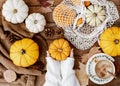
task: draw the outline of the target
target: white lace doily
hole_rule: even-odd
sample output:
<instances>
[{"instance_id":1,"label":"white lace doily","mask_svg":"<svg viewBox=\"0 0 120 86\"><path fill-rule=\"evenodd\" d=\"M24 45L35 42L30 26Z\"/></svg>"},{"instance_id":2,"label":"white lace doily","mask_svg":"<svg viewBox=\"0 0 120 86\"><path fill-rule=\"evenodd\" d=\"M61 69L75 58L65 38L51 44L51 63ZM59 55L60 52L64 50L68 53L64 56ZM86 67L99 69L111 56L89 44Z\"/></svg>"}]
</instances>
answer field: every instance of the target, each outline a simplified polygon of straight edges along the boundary
<instances>
[{"instance_id":1,"label":"white lace doily","mask_svg":"<svg viewBox=\"0 0 120 86\"><path fill-rule=\"evenodd\" d=\"M92 4L96 4L102 6L106 12L106 18L105 20L100 26L96 27L89 26L88 24L84 23L82 27L81 26L76 28L75 26L76 22L80 17L78 16L82 16L84 19L86 11L86 7L82 5L78 6L76 6L72 4L71 5L71 0L64 0L62 3L69 5L70 7L71 8L75 10L77 14L76 18L71 26L67 27L64 27L64 36L77 48L81 50L85 50L88 49L93 46L96 41L97 41L99 36L107 27L111 27L118 18L119 20L119 16L118 11L114 3L110 1L104 0L90 0ZM81 0L81 4L82 3L85 1L89 1L87 0Z\"/></svg>"}]
</instances>

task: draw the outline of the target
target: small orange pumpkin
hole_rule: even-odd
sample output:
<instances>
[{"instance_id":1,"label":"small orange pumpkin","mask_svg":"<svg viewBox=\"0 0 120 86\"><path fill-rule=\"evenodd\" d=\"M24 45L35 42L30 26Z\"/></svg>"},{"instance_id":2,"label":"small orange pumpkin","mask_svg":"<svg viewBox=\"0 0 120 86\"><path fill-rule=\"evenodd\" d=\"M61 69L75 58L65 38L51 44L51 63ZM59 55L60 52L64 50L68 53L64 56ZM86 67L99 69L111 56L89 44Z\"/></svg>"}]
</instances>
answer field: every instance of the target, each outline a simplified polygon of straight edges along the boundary
<instances>
[{"instance_id":1,"label":"small orange pumpkin","mask_svg":"<svg viewBox=\"0 0 120 86\"><path fill-rule=\"evenodd\" d=\"M17 41L11 45L10 52L10 58L13 62L14 64L18 66L27 67L34 64L37 60L39 56L39 49L38 44L33 41L33 40L26 38L23 39L18 41Z\"/></svg>"},{"instance_id":2,"label":"small orange pumpkin","mask_svg":"<svg viewBox=\"0 0 120 86\"><path fill-rule=\"evenodd\" d=\"M84 5L87 7L90 6L91 2L89 1L84 1Z\"/></svg>"},{"instance_id":3,"label":"small orange pumpkin","mask_svg":"<svg viewBox=\"0 0 120 86\"><path fill-rule=\"evenodd\" d=\"M60 60L64 60L69 56L71 49L70 45L69 45L68 41L67 41L64 39L56 39L58 40L55 40L50 44L49 48L49 52L52 58L53 58L60 61Z\"/></svg>"}]
</instances>

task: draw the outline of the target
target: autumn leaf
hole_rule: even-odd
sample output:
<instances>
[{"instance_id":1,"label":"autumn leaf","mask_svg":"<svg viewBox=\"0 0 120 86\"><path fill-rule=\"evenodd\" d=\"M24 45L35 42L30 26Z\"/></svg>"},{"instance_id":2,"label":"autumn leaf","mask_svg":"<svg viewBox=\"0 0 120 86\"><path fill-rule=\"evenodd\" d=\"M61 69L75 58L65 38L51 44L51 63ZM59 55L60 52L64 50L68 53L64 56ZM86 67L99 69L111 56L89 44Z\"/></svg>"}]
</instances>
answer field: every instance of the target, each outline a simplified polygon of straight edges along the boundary
<instances>
[{"instance_id":1,"label":"autumn leaf","mask_svg":"<svg viewBox=\"0 0 120 86\"><path fill-rule=\"evenodd\" d=\"M54 6L56 6L60 4L63 0L54 0Z\"/></svg>"},{"instance_id":2,"label":"autumn leaf","mask_svg":"<svg viewBox=\"0 0 120 86\"><path fill-rule=\"evenodd\" d=\"M101 53L101 51L100 49L99 51L100 47L94 47L90 49L89 53L85 54L83 54L82 58L81 56L82 61L81 59L82 63L85 63L86 64L89 58L93 55L99 53Z\"/></svg>"},{"instance_id":3,"label":"autumn leaf","mask_svg":"<svg viewBox=\"0 0 120 86\"><path fill-rule=\"evenodd\" d=\"M54 1L52 0L38 0L41 6L45 7L49 7L49 6L53 5Z\"/></svg>"},{"instance_id":4,"label":"autumn leaf","mask_svg":"<svg viewBox=\"0 0 120 86\"><path fill-rule=\"evenodd\" d=\"M41 8L41 13L45 13L45 14L53 11L52 10L50 7L41 7L40 10Z\"/></svg>"},{"instance_id":5,"label":"autumn leaf","mask_svg":"<svg viewBox=\"0 0 120 86\"><path fill-rule=\"evenodd\" d=\"M87 86L88 84L89 78L86 72L86 65L81 63L80 61L79 64L79 69L80 67L79 71L78 69L74 71L76 71L76 75L79 82L80 82L80 86Z\"/></svg>"}]
</instances>

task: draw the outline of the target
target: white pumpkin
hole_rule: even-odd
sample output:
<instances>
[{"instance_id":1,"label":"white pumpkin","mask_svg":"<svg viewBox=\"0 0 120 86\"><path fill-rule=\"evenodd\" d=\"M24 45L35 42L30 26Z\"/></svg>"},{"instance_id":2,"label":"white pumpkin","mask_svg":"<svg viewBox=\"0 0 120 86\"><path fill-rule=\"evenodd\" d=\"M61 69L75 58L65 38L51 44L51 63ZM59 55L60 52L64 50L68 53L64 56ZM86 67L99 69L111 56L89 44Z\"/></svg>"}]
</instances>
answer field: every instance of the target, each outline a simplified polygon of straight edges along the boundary
<instances>
[{"instance_id":1,"label":"white pumpkin","mask_svg":"<svg viewBox=\"0 0 120 86\"><path fill-rule=\"evenodd\" d=\"M44 16L39 13L32 13L34 14L30 14L26 20L25 22L26 24L27 29L31 32L36 33L43 31L46 24L46 21Z\"/></svg>"},{"instance_id":2,"label":"white pumpkin","mask_svg":"<svg viewBox=\"0 0 120 86\"><path fill-rule=\"evenodd\" d=\"M100 26L98 25L102 24L106 17L106 13L102 6L96 5L91 5L87 8L86 13L86 23L87 23L91 26Z\"/></svg>"},{"instance_id":3,"label":"white pumpkin","mask_svg":"<svg viewBox=\"0 0 120 86\"><path fill-rule=\"evenodd\" d=\"M3 5L2 14L8 22L10 22L14 24L21 23L23 22L28 15L28 9L29 11L28 7L23 0L6 0L6 1Z\"/></svg>"}]
</instances>

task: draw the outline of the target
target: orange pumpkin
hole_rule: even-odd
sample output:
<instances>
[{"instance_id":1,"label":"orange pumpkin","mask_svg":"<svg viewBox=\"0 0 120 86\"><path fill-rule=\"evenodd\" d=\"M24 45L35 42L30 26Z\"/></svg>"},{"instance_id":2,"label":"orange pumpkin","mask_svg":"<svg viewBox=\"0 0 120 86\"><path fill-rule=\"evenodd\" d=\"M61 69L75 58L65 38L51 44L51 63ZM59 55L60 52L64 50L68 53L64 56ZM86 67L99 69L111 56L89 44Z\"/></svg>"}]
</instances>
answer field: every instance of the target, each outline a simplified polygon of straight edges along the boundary
<instances>
[{"instance_id":1,"label":"orange pumpkin","mask_svg":"<svg viewBox=\"0 0 120 86\"><path fill-rule=\"evenodd\" d=\"M105 53L112 56L120 56L120 28L118 27L112 27L107 29L101 34L100 39L100 46L104 52Z\"/></svg>"},{"instance_id":2,"label":"orange pumpkin","mask_svg":"<svg viewBox=\"0 0 120 86\"><path fill-rule=\"evenodd\" d=\"M17 41L11 45L10 52L10 58L13 62L14 64L18 66L27 67L34 64L37 60L39 56L39 49L38 44L33 41L33 40L26 38L23 39L18 41Z\"/></svg>"},{"instance_id":3,"label":"orange pumpkin","mask_svg":"<svg viewBox=\"0 0 120 86\"><path fill-rule=\"evenodd\" d=\"M70 45L69 45L68 41L67 41L64 39L56 39L58 40L55 40L50 44L49 48L49 52L52 58L53 58L60 61L60 60L64 60L69 56L71 49Z\"/></svg>"}]
</instances>

